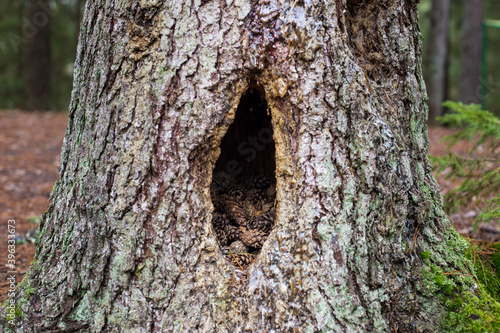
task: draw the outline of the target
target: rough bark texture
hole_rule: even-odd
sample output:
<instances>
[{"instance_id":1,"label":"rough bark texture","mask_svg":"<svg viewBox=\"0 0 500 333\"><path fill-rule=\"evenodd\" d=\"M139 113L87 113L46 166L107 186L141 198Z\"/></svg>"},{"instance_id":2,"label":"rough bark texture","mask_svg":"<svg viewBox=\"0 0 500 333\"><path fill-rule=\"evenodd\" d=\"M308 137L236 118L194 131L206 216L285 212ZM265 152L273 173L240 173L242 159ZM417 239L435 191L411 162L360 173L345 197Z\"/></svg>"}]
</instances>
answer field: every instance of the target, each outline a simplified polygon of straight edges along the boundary
<instances>
[{"instance_id":1,"label":"rough bark texture","mask_svg":"<svg viewBox=\"0 0 500 333\"><path fill-rule=\"evenodd\" d=\"M87 2L80 38L69 122L62 154L60 177L52 194L52 203L42 222L35 261L18 293L19 327L24 332L71 330L119 332L328 332L437 331L444 306L421 276L426 267L418 254L429 251L436 266L453 268L457 255L449 241L455 239L427 159L426 95L420 67L421 57L416 3L411 1L327 1L314 3L297 1L130 1L106 0ZM220 152L219 146L251 81L264 95L270 109L276 147L277 222L256 260L245 272L224 260L211 225L212 206L209 190L212 172Z\"/></svg>"},{"instance_id":2,"label":"rough bark texture","mask_svg":"<svg viewBox=\"0 0 500 333\"><path fill-rule=\"evenodd\" d=\"M483 0L464 0L464 13L463 20L464 34L462 44L461 73L460 82L460 100L467 104L471 103L480 104L481 102L480 88L481 84L480 76L481 56L482 29L483 15Z\"/></svg>"},{"instance_id":3,"label":"rough bark texture","mask_svg":"<svg viewBox=\"0 0 500 333\"><path fill-rule=\"evenodd\" d=\"M427 53L427 59L428 77L426 81L427 85L429 99L428 103L429 111L429 123L436 124L436 117L442 116L442 104L446 97L447 54L448 50L448 23L450 0L432 0L431 21L428 52Z\"/></svg>"}]
</instances>

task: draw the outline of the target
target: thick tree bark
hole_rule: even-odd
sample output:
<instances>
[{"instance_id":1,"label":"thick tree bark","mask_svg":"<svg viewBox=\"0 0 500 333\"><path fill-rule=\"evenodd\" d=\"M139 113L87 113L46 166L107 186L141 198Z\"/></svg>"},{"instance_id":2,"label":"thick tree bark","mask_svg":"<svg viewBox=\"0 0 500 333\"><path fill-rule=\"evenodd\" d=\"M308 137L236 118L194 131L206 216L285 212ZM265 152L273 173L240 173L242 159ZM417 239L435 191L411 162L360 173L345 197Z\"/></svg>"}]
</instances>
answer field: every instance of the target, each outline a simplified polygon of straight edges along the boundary
<instances>
[{"instance_id":1,"label":"thick tree bark","mask_svg":"<svg viewBox=\"0 0 500 333\"><path fill-rule=\"evenodd\" d=\"M27 103L27 108L34 110L46 110L50 109L50 98L51 56L50 38L51 34L51 18L52 14L49 0L30 0L27 26L29 32L27 50L28 56L26 70L27 76L26 95L28 96Z\"/></svg>"},{"instance_id":2,"label":"thick tree bark","mask_svg":"<svg viewBox=\"0 0 500 333\"><path fill-rule=\"evenodd\" d=\"M471 103L480 104L481 102L480 88L481 84L480 76L481 56L482 29L483 15L483 0L464 0L464 14L463 21L464 33L462 45L460 88L460 100L467 104Z\"/></svg>"},{"instance_id":3,"label":"thick tree bark","mask_svg":"<svg viewBox=\"0 0 500 333\"><path fill-rule=\"evenodd\" d=\"M442 104L445 100L446 94L447 56L448 48L448 23L450 0L433 0L432 2L430 34L429 39L429 45L427 53L427 75L428 77L426 81L427 85L429 100L428 104L429 110L429 124L437 124L436 117L442 116Z\"/></svg>"},{"instance_id":4,"label":"thick tree bark","mask_svg":"<svg viewBox=\"0 0 500 333\"><path fill-rule=\"evenodd\" d=\"M422 275L430 269L419 254L424 251L432 254L433 266L455 271L465 269L462 254L453 244L463 245L443 213L441 198L427 158L426 95L421 73L421 50L416 3L411 1L343 2L219 1L179 2L101 0L87 2L80 37L69 123L62 154L60 176L52 194L52 202L42 222L35 260L15 299L22 314L16 323L23 332L70 330L138 332L328 332L437 331L446 306ZM244 272L226 261L216 240L211 223L210 183L222 139L233 121L238 103L251 84L265 97L271 114L276 149L277 221L255 262ZM463 283L470 287L474 280L463 277Z\"/></svg>"}]
</instances>

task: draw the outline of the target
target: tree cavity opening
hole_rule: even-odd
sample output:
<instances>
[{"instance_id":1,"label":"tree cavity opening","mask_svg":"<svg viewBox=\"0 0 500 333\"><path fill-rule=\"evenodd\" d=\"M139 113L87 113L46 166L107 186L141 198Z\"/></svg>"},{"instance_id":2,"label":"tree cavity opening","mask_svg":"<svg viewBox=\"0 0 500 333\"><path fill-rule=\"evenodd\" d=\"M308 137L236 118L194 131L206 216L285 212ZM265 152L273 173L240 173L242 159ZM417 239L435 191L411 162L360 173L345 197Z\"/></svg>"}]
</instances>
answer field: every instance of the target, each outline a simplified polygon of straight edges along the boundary
<instances>
[{"instance_id":1,"label":"tree cavity opening","mask_svg":"<svg viewBox=\"0 0 500 333\"><path fill-rule=\"evenodd\" d=\"M249 266L254 260L274 226L276 215L275 205L276 191L275 170L276 166L275 155L275 147L271 117L268 113L268 106L265 100L257 90L251 88L241 99L233 121L222 141L220 155L213 172L211 188L211 198L214 208L212 219L212 225L222 250L228 260L235 266L243 269Z\"/></svg>"}]
</instances>

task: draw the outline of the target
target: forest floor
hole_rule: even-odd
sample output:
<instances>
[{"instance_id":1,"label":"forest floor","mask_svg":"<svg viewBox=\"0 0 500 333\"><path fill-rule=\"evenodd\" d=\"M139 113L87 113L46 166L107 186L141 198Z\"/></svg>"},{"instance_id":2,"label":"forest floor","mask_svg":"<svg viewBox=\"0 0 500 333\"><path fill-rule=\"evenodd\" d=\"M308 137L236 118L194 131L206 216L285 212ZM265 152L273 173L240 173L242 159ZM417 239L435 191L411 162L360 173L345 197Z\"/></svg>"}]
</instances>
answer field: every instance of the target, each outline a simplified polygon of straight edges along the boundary
<instances>
[{"instance_id":1,"label":"forest floor","mask_svg":"<svg viewBox=\"0 0 500 333\"><path fill-rule=\"evenodd\" d=\"M0 111L0 229L0 305L7 297L10 284L7 278L11 269L8 265L8 253L7 240L10 231L15 232L16 237L14 269L17 283L22 281L33 259L35 251L33 236L37 230L41 215L48 209L50 193L57 178L60 159L60 152L67 124L67 113L13 111ZM472 233L472 224L478 212L476 207L464 207L458 212L451 215L455 229L464 236L488 241L500 241L500 234L497 223L479 226L477 233ZM441 156L447 153L446 144L440 142L443 137L451 134L454 130L432 126L429 130L430 147L429 151L430 155ZM447 193L455 184L441 176L439 180L443 194ZM461 143L452 147L453 152L465 155L471 144ZM14 228L8 229L9 221L15 221Z\"/></svg>"}]
</instances>

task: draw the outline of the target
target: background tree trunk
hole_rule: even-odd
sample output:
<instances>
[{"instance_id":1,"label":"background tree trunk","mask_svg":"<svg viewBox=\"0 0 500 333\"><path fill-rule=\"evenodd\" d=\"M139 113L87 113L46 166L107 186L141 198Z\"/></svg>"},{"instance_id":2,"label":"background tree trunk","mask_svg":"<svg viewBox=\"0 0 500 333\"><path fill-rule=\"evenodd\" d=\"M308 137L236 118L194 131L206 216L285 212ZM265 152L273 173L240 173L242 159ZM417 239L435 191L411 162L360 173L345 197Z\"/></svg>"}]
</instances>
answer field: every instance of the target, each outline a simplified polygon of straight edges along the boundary
<instances>
[{"instance_id":1,"label":"background tree trunk","mask_svg":"<svg viewBox=\"0 0 500 333\"><path fill-rule=\"evenodd\" d=\"M60 177L52 193L52 203L42 221L35 260L15 299L22 314L16 321L23 332L70 330L141 332L241 332L303 331L307 332L438 331L446 309L438 291L425 275L432 267L453 271L465 269L461 249L465 248L442 209L442 201L427 158L426 97L421 71L421 50L416 1L383 1L371 2L346 1L305 2L251 1L165 2L103 0L87 2L80 38L68 128L62 153ZM210 183L222 140L235 116L241 98L251 85L268 101L276 147L277 221L255 262L244 272L226 261L216 240L211 223ZM464 276L462 283L473 290L473 280ZM421 252L432 253L431 259L421 259Z\"/></svg>"},{"instance_id":2,"label":"background tree trunk","mask_svg":"<svg viewBox=\"0 0 500 333\"><path fill-rule=\"evenodd\" d=\"M464 0L464 11L463 22L464 32L462 48L460 90L460 100L466 104L472 103L481 104L481 99L480 90L481 84L480 77L481 55L482 32L483 12L483 0Z\"/></svg>"},{"instance_id":3,"label":"background tree trunk","mask_svg":"<svg viewBox=\"0 0 500 333\"><path fill-rule=\"evenodd\" d=\"M26 84L28 100L27 108L33 110L46 110L50 109L50 101L51 53L51 23L51 18L52 14L49 0L31 0L29 5L28 14L28 19L26 22L26 31L28 39L27 52L28 57L26 71L27 79Z\"/></svg>"},{"instance_id":4,"label":"background tree trunk","mask_svg":"<svg viewBox=\"0 0 500 333\"><path fill-rule=\"evenodd\" d=\"M436 117L442 116L442 104L446 97L446 93L447 89L446 85L448 46L448 21L450 0L432 0L430 35L427 58L427 73L428 79L426 80L429 99L428 103L429 111L429 124L437 124Z\"/></svg>"}]
</instances>

